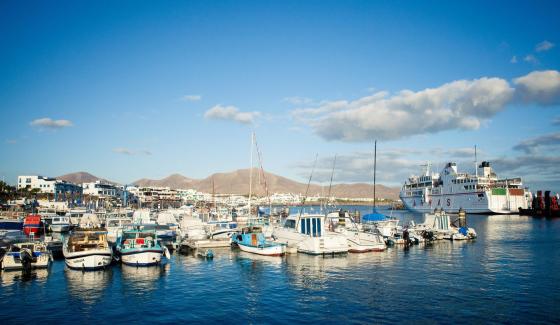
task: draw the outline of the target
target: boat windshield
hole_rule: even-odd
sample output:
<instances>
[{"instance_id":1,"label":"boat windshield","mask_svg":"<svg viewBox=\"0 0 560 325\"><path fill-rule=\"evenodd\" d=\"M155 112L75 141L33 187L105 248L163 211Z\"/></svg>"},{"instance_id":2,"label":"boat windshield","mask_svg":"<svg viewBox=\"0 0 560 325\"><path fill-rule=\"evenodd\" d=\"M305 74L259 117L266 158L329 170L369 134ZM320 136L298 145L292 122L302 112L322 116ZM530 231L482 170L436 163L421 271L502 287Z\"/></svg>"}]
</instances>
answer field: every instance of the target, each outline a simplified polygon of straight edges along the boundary
<instances>
[{"instance_id":1,"label":"boat windshield","mask_svg":"<svg viewBox=\"0 0 560 325\"><path fill-rule=\"evenodd\" d=\"M296 223L296 221L292 219L287 219L289 220L286 220L284 224L284 228L290 228L295 229Z\"/></svg>"}]
</instances>

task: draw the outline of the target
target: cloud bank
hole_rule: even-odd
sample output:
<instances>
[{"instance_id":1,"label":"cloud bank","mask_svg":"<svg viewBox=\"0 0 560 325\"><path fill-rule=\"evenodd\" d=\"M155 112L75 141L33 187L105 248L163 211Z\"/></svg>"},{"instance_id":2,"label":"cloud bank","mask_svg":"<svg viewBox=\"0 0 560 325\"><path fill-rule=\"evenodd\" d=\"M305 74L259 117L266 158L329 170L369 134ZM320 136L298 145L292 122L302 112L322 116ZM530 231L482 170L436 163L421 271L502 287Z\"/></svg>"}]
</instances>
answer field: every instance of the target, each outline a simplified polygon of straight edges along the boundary
<instances>
[{"instance_id":1,"label":"cloud bank","mask_svg":"<svg viewBox=\"0 0 560 325\"><path fill-rule=\"evenodd\" d=\"M436 133L448 130L475 130L498 113L504 110L508 104L520 98L524 103L532 103L542 105L553 105L560 102L560 75L558 71L550 70L548 71L536 71L516 79L512 83L500 78L482 78L471 80L461 80L450 82L435 88L430 88L419 91L404 90L392 95L387 92L381 92L353 100L325 101L314 107L298 108L291 112L294 119L298 122L311 127L314 133L327 140L335 140L351 142L370 141L375 138L389 140L398 139L415 135Z\"/></svg>"},{"instance_id":2,"label":"cloud bank","mask_svg":"<svg viewBox=\"0 0 560 325\"><path fill-rule=\"evenodd\" d=\"M60 129L65 127L69 127L73 125L71 121L64 119L54 120L50 118L40 118L34 120L30 122L30 125L34 127L53 129Z\"/></svg>"},{"instance_id":3,"label":"cloud bank","mask_svg":"<svg viewBox=\"0 0 560 325\"><path fill-rule=\"evenodd\" d=\"M251 112L244 112L240 111L237 107L233 106L228 106L216 105L205 112L204 116L206 119L227 120L237 122L243 124L253 124L256 118L260 116L260 112L255 111Z\"/></svg>"}]
</instances>

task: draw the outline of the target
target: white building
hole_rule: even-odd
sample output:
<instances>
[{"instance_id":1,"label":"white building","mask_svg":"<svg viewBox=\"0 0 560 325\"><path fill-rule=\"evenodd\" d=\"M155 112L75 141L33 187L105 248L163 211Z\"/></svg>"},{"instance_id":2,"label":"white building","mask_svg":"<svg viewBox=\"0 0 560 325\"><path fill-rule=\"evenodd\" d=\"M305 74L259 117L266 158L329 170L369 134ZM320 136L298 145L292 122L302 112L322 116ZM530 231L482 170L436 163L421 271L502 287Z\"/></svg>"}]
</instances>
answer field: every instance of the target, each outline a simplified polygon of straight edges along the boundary
<instances>
[{"instance_id":1,"label":"white building","mask_svg":"<svg viewBox=\"0 0 560 325\"><path fill-rule=\"evenodd\" d=\"M54 193L56 181L58 181L54 178L50 178L42 176L18 176L18 180L17 187L19 189L27 188L29 190L35 189L39 189L41 193Z\"/></svg>"},{"instance_id":2,"label":"white building","mask_svg":"<svg viewBox=\"0 0 560 325\"><path fill-rule=\"evenodd\" d=\"M117 197L118 194L117 187L114 185L102 182L98 180L99 181L84 183L82 185L84 195L96 196L102 198Z\"/></svg>"},{"instance_id":3,"label":"white building","mask_svg":"<svg viewBox=\"0 0 560 325\"><path fill-rule=\"evenodd\" d=\"M63 195L64 197L69 196L81 195L82 191L81 186L61 180L53 178L41 176L18 176L17 189L26 189L30 190L34 189L38 189L40 193L44 193L55 194L55 198L59 195Z\"/></svg>"}]
</instances>

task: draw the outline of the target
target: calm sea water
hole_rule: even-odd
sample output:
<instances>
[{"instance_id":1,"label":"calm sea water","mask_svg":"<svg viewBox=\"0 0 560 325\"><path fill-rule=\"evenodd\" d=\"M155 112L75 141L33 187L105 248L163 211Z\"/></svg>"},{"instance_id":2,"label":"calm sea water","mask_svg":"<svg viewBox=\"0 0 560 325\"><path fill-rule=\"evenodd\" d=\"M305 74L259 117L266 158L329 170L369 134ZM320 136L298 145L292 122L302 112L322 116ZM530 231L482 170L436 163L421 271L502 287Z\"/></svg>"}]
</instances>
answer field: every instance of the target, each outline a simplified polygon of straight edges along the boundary
<instances>
[{"instance_id":1,"label":"calm sea water","mask_svg":"<svg viewBox=\"0 0 560 325\"><path fill-rule=\"evenodd\" d=\"M394 323L399 322L427 324L442 323L560 323L560 220L547 220L518 216L486 216L468 215L468 223L477 230L479 237L475 242L454 242L442 241L426 246L415 246L408 250L397 247L386 251L326 258L301 255L291 255L283 258L261 257L227 249L215 250L216 257L210 262L193 256L174 255L168 263L159 267L139 268L116 265L105 271L83 273L67 269L62 260L55 261L50 270L35 271L31 279L22 279L20 272L5 272L0 275L0 323L49 322L81 324L98 321L110 321L122 323L168 323L183 321L203 323L221 321L233 323ZM422 221L422 216L401 212L397 216L404 220Z\"/></svg>"}]
</instances>

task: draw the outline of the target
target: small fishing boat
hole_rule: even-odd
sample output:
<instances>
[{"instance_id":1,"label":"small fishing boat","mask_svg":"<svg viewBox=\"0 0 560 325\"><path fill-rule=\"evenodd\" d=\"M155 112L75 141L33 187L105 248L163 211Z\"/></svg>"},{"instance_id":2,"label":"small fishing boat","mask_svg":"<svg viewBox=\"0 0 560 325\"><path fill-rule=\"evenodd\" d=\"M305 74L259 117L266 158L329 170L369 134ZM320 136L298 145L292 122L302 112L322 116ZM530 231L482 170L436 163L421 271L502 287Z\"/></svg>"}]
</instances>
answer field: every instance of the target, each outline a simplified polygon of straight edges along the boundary
<instances>
[{"instance_id":1,"label":"small fishing boat","mask_svg":"<svg viewBox=\"0 0 560 325\"><path fill-rule=\"evenodd\" d=\"M92 228L88 229L78 228L71 232L69 236L65 238L63 249L63 253L66 265L71 269L92 270L101 269L107 267L111 263L113 255L112 250L107 240L107 231L103 228Z\"/></svg>"},{"instance_id":2,"label":"small fishing boat","mask_svg":"<svg viewBox=\"0 0 560 325\"><path fill-rule=\"evenodd\" d=\"M471 228L466 225L466 215L464 210L460 210L459 217L454 223L460 223L458 227L453 224L450 219L450 216L442 210L437 210L435 213L426 215L425 222L417 225L414 229L416 233L420 232L429 233L436 239L459 240L475 239L477 236L475 229Z\"/></svg>"},{"instance_id":3,"label":"small fishing boat","mask_svg":"<svg viewBox=\"0 0 560 325\"><path fill-rule=\"evenodd\" d=\"M65 216L55 216L57 217L53 217L50 226L52 232L67 232L69 231L71 226L70 219L69 217Z\"/></svg>"},{"instance_id":4,"label":"small fishing boat","mask_svg":"<svg viewBox=\"0 0 560 325\"><path fill-rule=\"evenodd\" d=\"M239 232L232 236L232 243L238 246L243 251L260 255L271 256L280 256L284 255L286 251L286 247L284 244L268 241L266 239L262 231L262 228L257 226L248 226L250 227L245 227Z\"/></svg>"},{"instance_id":5,"label":"small fishing boat","mask_svg":"<svg viewBox=\"0 0 560 325\"><path fill-rule=\"evenodd\" d=\"M39 236L42 232L42 226L41 215L31 214L24 219L23 228L24 234L28 236Z\"/></svg>"},{"instance_id":6,"label":"small fishing boat","mask_svg":"<svg viewBox=\"0 0 560 325\"><path fill-rule=\"evenodd\" d=\"M168 249L160 243L155 230L144 228L140 225L135 225L130 227L123 229L122 236L118 238L116 248L120 259L123 264L137 266L151 266L161 263L162 256L165 255L169 260L170 256Z\"/></svg>"},{"instance_id":7,"label":"small fishing boat","mask_svg":"<svg viewBox=\"0 0 560 325\"><path fill-rule=\"evenodd\" d=\"M25 242L13 244L5 254L2 259L2 270L13 270L47 268L52 260L53 260L52 255L48 250L46 244L36 241L38 242Z\"/></svg>"}]
</instances>

